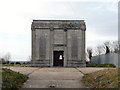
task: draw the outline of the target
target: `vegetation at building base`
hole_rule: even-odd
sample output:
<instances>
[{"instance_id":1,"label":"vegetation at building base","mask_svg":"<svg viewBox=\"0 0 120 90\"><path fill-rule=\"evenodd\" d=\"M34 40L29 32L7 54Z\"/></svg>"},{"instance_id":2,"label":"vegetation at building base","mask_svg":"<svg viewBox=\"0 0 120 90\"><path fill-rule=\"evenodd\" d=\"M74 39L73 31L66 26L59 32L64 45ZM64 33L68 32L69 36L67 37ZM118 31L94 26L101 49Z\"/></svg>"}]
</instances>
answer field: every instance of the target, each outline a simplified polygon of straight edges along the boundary
<instances>
[{"instance_id":1,"label":"vegetation at building base","mask_svg":"<svg viewBox=\"0 0 120 90\"><path fill-rule=\"evenodd\" d=\"M120 74L118 72L118 68L114 68L110 69L106 69L95 72L89 74L85 74L82 79L82 81L87 87L92 88L119 88L120 84L119 86L120 82Z\"/></svg>"},{"instance_id":2,"label":"vegetation at building base","mask_svg":"<svg viewBox=\"0 0 120 90\"><path fill-rule=\"evenodd\" d=\"M23 83L27 81L28 77L27 75L24 75L18 72L15 72L9 69L3 68L2 71L2 90L11 90L16 89L21 87Z\"/></svg>"},{"instance_id":3,"label":"vegetation at building base","mask_svg":"<svg viewBox=\"0 0 120 90\"><path fill-rule=\"evenodd\" d=\"M86 67L117 67L113 64L86 64Z\"/></svg>"},{"instance_id":4,"label":"vegetation at building base","mask_svg":"<svg viewBox=\"0 0 120 90\"><path fill-rule=\"evenodd\" d=\"M31 63L23 63L21 64L2 64L2 66L31 66Z\"/></svg>"}]
</instances>

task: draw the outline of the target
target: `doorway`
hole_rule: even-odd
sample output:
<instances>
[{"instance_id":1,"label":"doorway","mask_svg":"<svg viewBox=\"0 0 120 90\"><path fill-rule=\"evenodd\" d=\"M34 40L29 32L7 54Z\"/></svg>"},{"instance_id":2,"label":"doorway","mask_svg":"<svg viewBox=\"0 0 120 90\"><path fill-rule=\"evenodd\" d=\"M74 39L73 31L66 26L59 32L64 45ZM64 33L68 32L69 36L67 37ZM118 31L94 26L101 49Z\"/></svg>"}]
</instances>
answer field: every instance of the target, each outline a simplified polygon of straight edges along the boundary
<instances>
[{"instance_id":1,"label":"doorway","mask_svg":"<svg viewBox=\"0 0 120 90\"><path fill-rule=\"evenodd\" d=\"M54 51L54 61L53 65L56 66L63 66L64 58L63 54L64 56L64 51Z\"/></svg>"}]
</instances>

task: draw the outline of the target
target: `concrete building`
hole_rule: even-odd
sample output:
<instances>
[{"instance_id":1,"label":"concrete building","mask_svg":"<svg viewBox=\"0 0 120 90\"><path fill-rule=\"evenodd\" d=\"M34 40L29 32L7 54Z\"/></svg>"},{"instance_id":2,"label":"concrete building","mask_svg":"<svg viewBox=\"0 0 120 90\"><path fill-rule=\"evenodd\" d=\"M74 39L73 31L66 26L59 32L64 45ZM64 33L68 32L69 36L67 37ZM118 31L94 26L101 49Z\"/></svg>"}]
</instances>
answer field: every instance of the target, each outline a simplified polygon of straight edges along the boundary
<instances>
[{"instance_id":1,"label":"concrete building","mask_svg":"<svg viewBox=\"0 0 120 90\"><path fill-rule=\"evenodd\" d=\"M86 66L85 53L85 36L86 26L84 20L33 20L31 27L32 31L32 66L41 66L39 67L46 66L56 66L73 67Z\"/></svg>"}]
</instances>

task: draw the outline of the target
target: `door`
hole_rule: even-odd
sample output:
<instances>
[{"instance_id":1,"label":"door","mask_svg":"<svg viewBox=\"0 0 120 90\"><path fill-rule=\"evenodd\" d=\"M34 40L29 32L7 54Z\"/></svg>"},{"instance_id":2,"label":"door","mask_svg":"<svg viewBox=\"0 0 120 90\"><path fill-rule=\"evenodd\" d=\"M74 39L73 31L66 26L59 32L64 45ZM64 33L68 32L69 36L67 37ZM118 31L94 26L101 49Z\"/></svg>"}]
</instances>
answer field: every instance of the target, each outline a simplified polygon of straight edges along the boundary
<instances>
[{"instance_id":1,"label":"door","mask_svg":"<svg viewBox=\"0 0 120 90\"><path fill-rule=\"evenodd\" d=\"M52 65L57 66L63 66L64 57L62 56L64 55L63 52L64 51L54 51L54 64Z\"/></svg>"}]
</instances>

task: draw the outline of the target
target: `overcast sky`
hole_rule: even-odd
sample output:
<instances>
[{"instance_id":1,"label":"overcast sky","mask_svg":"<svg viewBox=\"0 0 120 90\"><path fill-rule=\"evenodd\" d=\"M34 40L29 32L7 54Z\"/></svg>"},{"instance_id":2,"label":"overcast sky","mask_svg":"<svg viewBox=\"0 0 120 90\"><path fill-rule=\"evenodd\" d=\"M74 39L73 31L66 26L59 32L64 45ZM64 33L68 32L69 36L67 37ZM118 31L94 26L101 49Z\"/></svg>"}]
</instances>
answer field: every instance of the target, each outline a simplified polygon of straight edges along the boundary
<instances>
[{"instance_id":1,"label":"overcast sky","mask_svg":"<svg viewBox=\"0 0 120 90\"><path fill-rule=\"evenodd\" d=\"M11 54L11 60L28 60L28 58L31 54L31 24L33 20L33 19L40 20L48 20L46 19L53 20L69 19L80 20L85 20L87 28L86 31L86 47L94 47L101 44L106 41L114 41L118 39L118 0L0 0L0 49L0 57L2 57L8 52L12 53Z\"/></svg>"}]
</instances>

